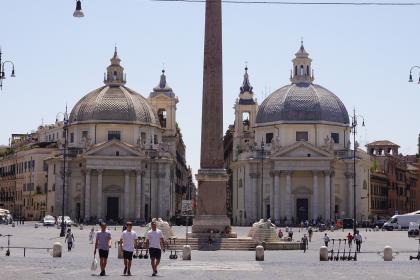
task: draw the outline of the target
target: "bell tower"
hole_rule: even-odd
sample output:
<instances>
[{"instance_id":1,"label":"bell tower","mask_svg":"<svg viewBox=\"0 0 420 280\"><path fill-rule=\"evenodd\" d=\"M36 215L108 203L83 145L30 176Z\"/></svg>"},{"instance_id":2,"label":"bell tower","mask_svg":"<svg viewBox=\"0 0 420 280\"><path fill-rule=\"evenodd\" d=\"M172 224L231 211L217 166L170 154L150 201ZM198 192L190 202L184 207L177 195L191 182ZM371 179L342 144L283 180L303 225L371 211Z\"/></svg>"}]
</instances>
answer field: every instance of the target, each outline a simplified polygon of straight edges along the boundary
<instances>
[{"instance_id":1,"label":"bell tower","mask_svg":"<svg viewBox=\"0 0 420 280\"><path fill-rule=\"evenodd\" d=\"M164 131L163 136L176 136L176 106L179 101L172 89L167 83L166 79L165 70L162 70L159 83L152 91L149 96L149 100L152 105L157 112L161 127Z\"/></svg>"},{"instance_id":2,"label":"bell tower","mask_svg":"<svg viewBox=\"0 0 420 280\"><path fill-rule=\"evenodd\" d=\"M309 54L306 51L303 44L303 41L301 41L301 46L297 53L295 54L295 58L292 60L293 64L293 68L291 72L291 75L290 79L292 83L312 83L314 79L313 70L311 69L311 65L312 59L309 58Z\"/></svg>"},{"instance_id":3,"label":"bell tower","mask_svg":"<svg viewBox=\"0 0 420 280\"><path fill-rule=\"evenodd\" d=\"M234 106L235 114L235 129L233 143L234 147L233 156L234 160L236 160L239 153L245 150L248 145L253 143L254 139L254 132L255 122L258 105L254 97L253 88L250 83L248 71L248 67L245 67L245 71L242 85L240 88L240 92L239 97L236 101Z\"/></svg>"}]
</instances>

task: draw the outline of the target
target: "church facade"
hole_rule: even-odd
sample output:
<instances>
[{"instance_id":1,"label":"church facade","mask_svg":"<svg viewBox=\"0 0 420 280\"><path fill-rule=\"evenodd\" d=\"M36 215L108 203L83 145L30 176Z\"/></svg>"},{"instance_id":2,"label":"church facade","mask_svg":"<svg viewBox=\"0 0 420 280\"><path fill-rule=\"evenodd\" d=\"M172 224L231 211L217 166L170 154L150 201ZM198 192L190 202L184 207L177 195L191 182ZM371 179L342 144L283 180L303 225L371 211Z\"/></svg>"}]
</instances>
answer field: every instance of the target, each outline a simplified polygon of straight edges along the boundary
<instances>
[{"instance_id":1,"label":"church facade","mask_svg":"<svg viewBox=\"0 0 420 280\"><path fill-rule=\"evenodd\" d=\"M338 97L325 88L314 83L314 77L310 58L302 44L295 56L289 84L275 91L260 104L256 101L246 67L242 88L234 106L235 112L235 122L229 133L231 137L232 147L232 155L227 166L231 175L231 188L232 222L237 225L247 225L261 218L268 218L277 223L289 223L310 220L330 221L339 218L353 218L354 179L356 184L356 219L368 219L368 195L370 159L364 151L357 149L356 158L356 174L353 170L353 154L350 138L351 129L349 115L344 105Z\"/></svg>"},{"instance_id":2,"label":"church facade","mask_svg":"<svg viewBox=\"0 0 420 280\"><path fill-rule=\"evenodd\" d=\"M153 217L159 217L168 220L179 212L181 200L186 191L185 186L190 185L187 180L191 178L190 171L185 162L185 146L179 129L176 123L176 112L178 99L166 81L165 71L162 71L160 81L147 98L125 86L126 82L124 71L116 49L104 77L104 86L92 91L80 99L71 111L66 124L57 122L58 131L56 136L58 148L55 154L46 160L48 168L48 212L56 216L61 215L63 199L63 178L65 178L64 198L65 214L76 220L93 221L100 219L114 222L123 220L146 221ZM65 168L63 154L64 144L67 137L68 152ZM50 132L46 131L43 137L47 138Z\"/></svg>"}]
</instances>

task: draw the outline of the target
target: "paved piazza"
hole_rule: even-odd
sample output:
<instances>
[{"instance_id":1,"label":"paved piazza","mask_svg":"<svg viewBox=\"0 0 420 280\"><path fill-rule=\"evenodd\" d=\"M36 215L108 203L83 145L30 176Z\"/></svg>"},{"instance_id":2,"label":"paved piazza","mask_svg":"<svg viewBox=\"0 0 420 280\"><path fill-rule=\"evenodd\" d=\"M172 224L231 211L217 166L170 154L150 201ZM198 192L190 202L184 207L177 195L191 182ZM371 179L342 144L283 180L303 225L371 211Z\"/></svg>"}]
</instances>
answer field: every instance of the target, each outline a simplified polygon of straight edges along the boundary
<instances>
[{"instance_id":1,"label":"paved piazza","mask_svg":"<svg viewBox=\"0 0 420 280\"><path fill-rule=\"evenodd\" d=\"M323 233L314 233L313 241L309 245L309 251L265 251L265 262L255 262L255 252L235 251L192 251L192 261L170 260L168 251L163 256L158 278L178 279L309 279L315 277L323 277L329 279L417 279L420 268L420 261L409 261L409 251L417 251L418 242L407 238L407 232L365 232L363 229L362 234L365 240L362 246L362 252L371 252L360 254L357 262L319 262L319 248L322 244ZM76 242L76 246L69 254L65 248L62 258L54 259L46 250L38 251L28 250L24 259L22 249L11 249L11 257L5 257L5 250L0 251L0 279L82 279L97 278L90 270L93 252L93 245L88 242L89 227L82 230L73 227ZM0 234L13 234L11 241L11 246L51 247L54 242L59 241L64 244L63 240L57 237L60 231L55 228L45 228L41 226L36 230L33 223L25 223L25 225L15 227L0 225ZM106 279L120 279L123 267L122 260L117 259L117 249L111 248L109 262ZM133 278L147 279L152 276L148 260L133 259L134 264L132 270ZM381 251L386 244L393 247L395 251L402 251L393 262L384 262L376 252ZM114 242L120 237L121 227L110 227ZM338 231L329 234L331 238L343 238L347 232ZM241 236L245 236L249 228L233 228ZM185 234L185 227L176 227L176 231L179 236ZM0 237L0 246L7 246L7 238ZM296 229L294 236L299 239L304 234ZM137 232L144 232L144 228L134 227Z\"/></svg>"}]
</instances>

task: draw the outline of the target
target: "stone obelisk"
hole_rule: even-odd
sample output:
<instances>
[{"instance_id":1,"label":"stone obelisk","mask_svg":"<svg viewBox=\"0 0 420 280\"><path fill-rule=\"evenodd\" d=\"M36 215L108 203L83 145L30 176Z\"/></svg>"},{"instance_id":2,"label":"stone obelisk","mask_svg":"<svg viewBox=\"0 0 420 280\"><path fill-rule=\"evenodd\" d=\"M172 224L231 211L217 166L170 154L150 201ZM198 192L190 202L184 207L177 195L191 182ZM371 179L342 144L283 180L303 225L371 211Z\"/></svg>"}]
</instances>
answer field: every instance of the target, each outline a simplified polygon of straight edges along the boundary
<instances>
[{"instance_id":1,"label":"stone obelisk","mask_svg":"<svg viewBox=\"0 0 420 280\"><path fill-rule=\"evenodd\" d=\"M223 94L222 71L222 11L221 0L206 0L205 28L204 61L203 82L202 119L201 150L200 170L196 176L198 183L198 193L196 217L194 219L192 229L193 235L199 236L212 230L215 232L223 232L230 222L226 214L226 189L228 178L224 165L223 150Z\"/></svg>"}]
</instances>

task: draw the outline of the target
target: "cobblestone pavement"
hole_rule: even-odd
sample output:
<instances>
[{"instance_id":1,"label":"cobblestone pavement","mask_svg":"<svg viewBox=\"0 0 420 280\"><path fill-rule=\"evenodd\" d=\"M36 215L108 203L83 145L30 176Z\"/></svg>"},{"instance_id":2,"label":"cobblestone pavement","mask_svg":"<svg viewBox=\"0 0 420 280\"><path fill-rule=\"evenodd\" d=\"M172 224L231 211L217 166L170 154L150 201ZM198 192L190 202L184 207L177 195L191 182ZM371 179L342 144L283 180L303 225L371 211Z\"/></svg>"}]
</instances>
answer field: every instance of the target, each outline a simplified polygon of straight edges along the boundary
<instances>
[{"instance_id":1,"label":"cobblestone pavement","mask_svg":"<svg viewBox=\"0 0 420 280\"><path fill-rule=\"evenodd\" d=\"M163 255L158 277L173 279L265 279L301 279L319 277L330 279L418 279L420 268L420 261L409 261L409 255L415 255L418 248L418 241L407 238L407 232L367 232L361 230L364 240L362 247L362 253L358 257L358 261L319 262L319 249L322 244L323 233L315 232L307 252L299 251L265 251L265 262L255 262L255 252L235 251L213 251L209 252L197 251L192 251L192 261L170 260L168 252ZM74 249L70 252L64 251L62 258L54 259L47 250L28 250L23 258L23 249L11 249L11 257L5 257L5 250L0 251L0 279L10 280L17 279L96 279L97 276L90 271L90 266L93 256L93 245L89 243L88 236L90 227L83 230L73 228L76 241ZM60 242L64 245L63 239L58 237L60 231L55 228L34 227L34 223L25 223L25 225L15 227L0 225L0 234L14 234L11 238L11 246L51 247L54 242ZM117 259L117 248L112 248L110 252L109 264L107 268L107 279L120 279L122 272L122 260ZM148 260L133 259L132 279L147 279L152 276ZM377 253L383 250L386 245L392 246L394 251L401 252L393 262L384 262ZM114 242L119 239L122 227L110 227ZM348 231L327 232L331 238L344 238ZM240 237L246 235L250 228L240 227L234 229ZM178 236L183 236L185 232L185 227L174 227ZM304 233L295 228L294 239L300 239ZM0 237L0 246L7 246L7 238ZM135 227L136 232L144 232L144 228Z\"/></svg>"}]
</instances>

